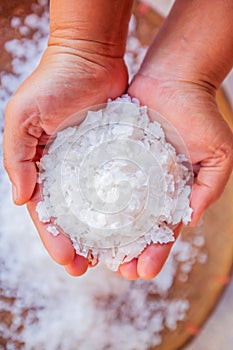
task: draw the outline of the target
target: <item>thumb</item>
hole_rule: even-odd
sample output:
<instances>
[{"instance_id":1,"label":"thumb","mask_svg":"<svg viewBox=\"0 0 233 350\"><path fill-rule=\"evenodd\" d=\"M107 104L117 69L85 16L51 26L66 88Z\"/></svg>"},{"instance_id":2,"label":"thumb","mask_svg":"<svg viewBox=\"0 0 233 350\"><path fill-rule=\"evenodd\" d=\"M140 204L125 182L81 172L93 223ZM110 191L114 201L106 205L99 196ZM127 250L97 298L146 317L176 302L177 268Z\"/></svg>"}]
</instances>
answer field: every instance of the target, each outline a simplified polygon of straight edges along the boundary
<instances>
[{"instance_id":1,"label":"thumb","mask_svg":"<svg viewBox=\"0 0 233 350\"><path fill-rule=\"evenodd\" d=\"M213 202L219 198L223 191L230 176L232 170L233 164L233 150L231 149L226 152L221 149L216 152L215 156L208 159L202 162L200 169L192 189L191 200L191 206L193 210L192 220L189 226L195 226L198 222L205 211Z\"/></svg>"},{"instance_id":2,"label":"thumb","mask_svg":"<svg viewBox=\"0 0 233 350\"><path fill-rule=\"evenodd\" d=\"M37 178L37 174L35 164L30 161L21 162L21 161L16 162L13 167L8 161L6 155L5 162L5 167L8 173L10 179L12 183L12 194L14 203L18 205L22 205L29 201L34 191L35 186Z\"/></svg>"},{"instance_id":3,"label":"thumb","mask_svg":"<svg viewBox=\"0 0 233 350\"><path fill-rule=\"evenodd\" d=\"M5 123L3 143L4 161L5 168L13 185L13 198L16 205L21 205L27 202L31 197L35 187L37 176L36 166L33 160L36 154L36 148L38 143L38 139L42 133L42 129L39 125L39 120L38 113L31 108L27 111L23 108L21 108L21 104L14 101L14 97L7 106L5 114Z\"/></svg>"}]
</instances>

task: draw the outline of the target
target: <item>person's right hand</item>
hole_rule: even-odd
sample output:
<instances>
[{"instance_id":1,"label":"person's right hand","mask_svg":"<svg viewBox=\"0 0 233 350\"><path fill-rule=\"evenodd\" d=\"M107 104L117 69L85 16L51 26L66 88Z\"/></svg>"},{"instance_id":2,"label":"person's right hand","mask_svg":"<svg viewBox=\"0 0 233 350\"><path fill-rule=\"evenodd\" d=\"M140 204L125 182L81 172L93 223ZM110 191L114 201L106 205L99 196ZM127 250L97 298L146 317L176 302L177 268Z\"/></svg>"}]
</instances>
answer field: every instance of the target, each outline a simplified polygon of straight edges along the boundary
<instances>
[{"instance_id":1,"label":"person's right hand","mask_svg":"<svg viewBox=\"0 0 233 350\"><path fill-rule=\"evenodd\" d=\"M61 234L55 237L46 230L46 225L39 221L35 209L40 197L40 191L36 185L37 173L35 162L40 158L48 138L67 117L80 110L94 105L106 102L109 97L114 98L122 94L126 89L128 78L127 71L123 59L106 56L91 52L74 50L54 45L47 48L37 69L24 82L16 92L6 107L5 120L4 143L4 158L5 166L13 186L13 196L15 204L21 205L26 203L31 216L38 230L43 243L53 259L60 264L65 265L68 272L73 275L80 275L85 272L88 266L88 260L76 254L71 242L65 235Z\"/></svg>"}]
</instances>

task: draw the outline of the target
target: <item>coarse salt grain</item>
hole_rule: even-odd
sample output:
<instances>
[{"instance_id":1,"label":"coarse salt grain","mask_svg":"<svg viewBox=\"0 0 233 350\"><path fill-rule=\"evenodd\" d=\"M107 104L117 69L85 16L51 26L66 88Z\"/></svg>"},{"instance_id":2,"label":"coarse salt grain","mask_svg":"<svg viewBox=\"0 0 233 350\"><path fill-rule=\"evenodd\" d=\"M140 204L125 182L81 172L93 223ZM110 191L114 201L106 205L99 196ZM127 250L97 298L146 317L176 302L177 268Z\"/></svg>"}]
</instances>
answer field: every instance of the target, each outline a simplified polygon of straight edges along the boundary
<instances>
[{"instance_id":1,"label":"coarse salt grain","mask_svg":"<svg viewBox=\"0 0 233 350\"><path fill-rule=\"evenodd\" d=\"M11 22L11 27L14 28L19 28L21 24L21 19L19 17L15 16L16 17L12 17Z\"/></svg>"},{"instance_id":2,"label":"coarse salt grain","mask_svg":"<svg viewBox=\"0 0 233 350\"><path fill-rule=\"evenodd\" d=\"M57 236L59 234L59 230L57 229L56 228L54 225L48 225L46 229L47 229L48 232L52 233L53 236Z\"/></svg>"}]
</instances>

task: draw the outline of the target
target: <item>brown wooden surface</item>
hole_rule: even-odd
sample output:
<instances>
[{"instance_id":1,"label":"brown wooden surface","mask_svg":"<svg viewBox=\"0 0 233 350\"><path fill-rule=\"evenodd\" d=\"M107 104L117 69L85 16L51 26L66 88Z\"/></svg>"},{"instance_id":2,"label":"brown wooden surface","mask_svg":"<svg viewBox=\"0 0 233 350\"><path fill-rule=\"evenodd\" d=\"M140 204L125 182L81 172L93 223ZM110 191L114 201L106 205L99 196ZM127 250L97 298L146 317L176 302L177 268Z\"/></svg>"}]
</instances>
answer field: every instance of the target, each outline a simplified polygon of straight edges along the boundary
<instances>
[{"instance_id":1,"label":"brown wooden surface","mask_svg":"<svg viewBox=\"0 0 233 350\"><path fill-rule=\"evenodd\" d=\"M207 212L205 217L203 229L206 242L206 249L208 253L208 261L205 265L197 264L194 266L187 283L182 283L177 278L170 292L170 298L187 298L190 302L190 308L185 321L179 323L177 329L172 332L165 329L162 334L163 338L163 344L152 349L156 350L169 350L180 349L196 329L200 328L213 309L222 291L232 266L233 250L233 176L232 176L221 199L212 206ZM10 19L13 15L22 16L30 12L31 2L26 0L2 2L0 6L0 70L11 71L11 62L10 55L5 52L3 47L5 41L15 37L20 37L19 32L9 27ZM138 37L146 46L150 43L159 26L162 22L162 18L157 14L151 10L136 3L135 10L138 26L137 31ZM223 91L218 92L218 101L220 110L232 126L232 116L230 108ZM192 231L186 230L183 234L184 238L187 239L192 236ZM5 318L5 322L10 322L12 315L4 315L0 313L0 317ZM20 344L16 344L16 348L20 348ZM1 346L5 346L2 339Z\"/></svg>"}]
</instances>

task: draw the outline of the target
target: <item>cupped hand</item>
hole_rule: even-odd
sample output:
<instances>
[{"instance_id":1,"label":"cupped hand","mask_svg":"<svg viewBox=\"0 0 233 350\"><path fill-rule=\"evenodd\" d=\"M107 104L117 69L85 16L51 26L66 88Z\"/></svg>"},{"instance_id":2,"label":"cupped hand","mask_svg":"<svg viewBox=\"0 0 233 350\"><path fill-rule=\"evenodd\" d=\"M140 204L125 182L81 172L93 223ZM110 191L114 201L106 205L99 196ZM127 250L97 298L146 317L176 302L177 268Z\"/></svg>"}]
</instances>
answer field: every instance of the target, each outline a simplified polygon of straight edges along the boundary
<instances>
[{"instance_id":1,"label":"cupped hand","mask_svg":"<svg viewBox=\"0 0 233 350\"><path fill-rule=\"evenodd\" d=\"M164 79L157 79L151 74L147 74L140 72L134 79L128 91L129 94L139 99L142 105L146 105L160 114L170 123L174 126L181 137L189 153L194 169L200 169L196 175L192 190L191 199L191 206L193 210L191 226L195 226L205 211L222 193L231 173L233 165L233 136L232 132L219 112L215 97L216 92L214 86L203 81L181 80L173 78L169 80L169 71ZM164 245L152 245L147 247L138 259L134 259L131 263L123 264L120 268L121 274L130 279L141 277L145 279L150 279L157 275L164 264L170 251L172 244ZM178 228L176 235L180 232Z\"/></svg>"},{"instance_id":2,"label":"cupped hand","mask_svg":"<svg viewBox=\"0 0 233 350\"><path fill-rule=\"evenodd\" d=\"M21 205L26 203L33 221L46 248L54 260L65 266L67 271L72 275L80 275L86 271L88 266L88 260L76 254L70 240L63 233L55 237L48 232L45 224L40 222L35 209L40 197L40 189L36 186L37 172L35 161L40 159L45 145L49 137L69 116L82 109L98 104L106 102L109 97L114 98L122 94L126 89L128 77L126 68L123 59L100 55L92 52L73 50L67 47L60 47L55 45L47 48L37 69L21 85L7 105L5 116L4 145L4 163L13 186L13 199L16 204Z\"/></svg>"}]
</instances>

